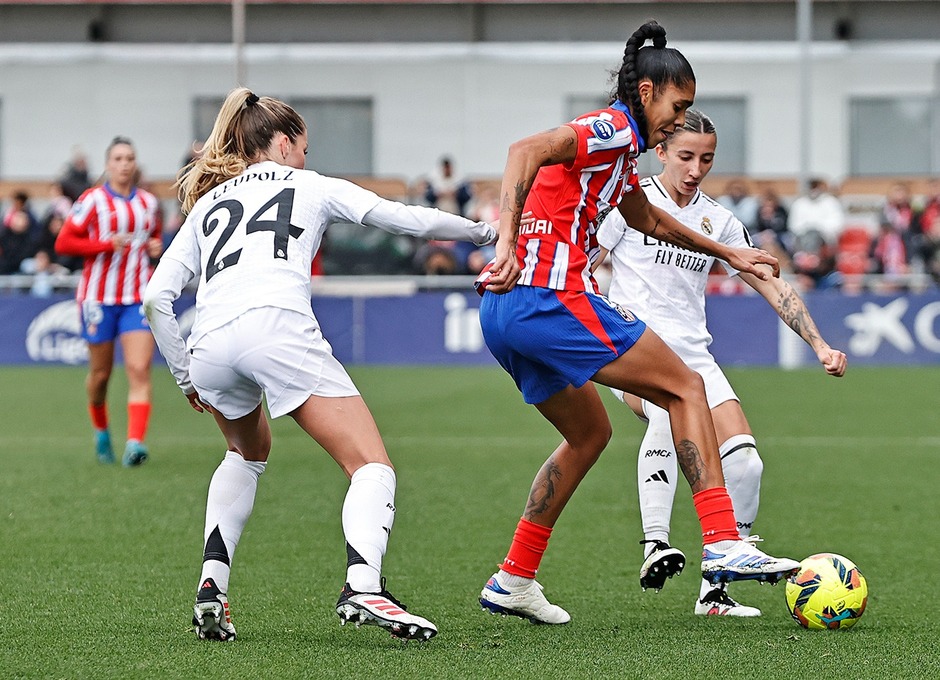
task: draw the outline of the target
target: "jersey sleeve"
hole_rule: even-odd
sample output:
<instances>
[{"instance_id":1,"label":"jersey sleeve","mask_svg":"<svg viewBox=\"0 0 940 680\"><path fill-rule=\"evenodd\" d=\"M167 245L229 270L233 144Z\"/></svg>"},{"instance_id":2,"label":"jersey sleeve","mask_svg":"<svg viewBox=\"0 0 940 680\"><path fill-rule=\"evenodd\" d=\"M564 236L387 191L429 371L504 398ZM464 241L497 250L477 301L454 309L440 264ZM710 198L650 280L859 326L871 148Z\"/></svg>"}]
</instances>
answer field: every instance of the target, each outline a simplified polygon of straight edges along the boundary
<instances>
[{"instance_id":1,"label":"jersey sleeve","mask_svg":"<svg viewBox=\"0 0 940 680\"><path fill-rule=\"evenodd\" d=\"M194 391L189 375L189 358L173 307L173 302L178 298L185 287L194 277L193 271L179 261L170 258L162 261L157 267L143 296L143 306L157 345L178 385L184 394L190 394Z\"/></svg>"},{"instance_id":2,"label":"jersey sleeve","mask_svg":"<svg viewBox=\"0 0 940 680\"><path fill-rule=\"evenodd\" d=\"M375 193L346 180L331 177L319 176L318 180L323 184L322 188L325 196L326 218L329 223L345 221L362 225L364 216L383 200Z\"/></svg>"},{"instance_id":3,"label":"jersey sleeve","mask_svg":"<svg viewBox=\"0 0 940 680\"><path fill-rule=\"evenodd\" d=\"M615 208L609 211L599 226L596 234L599 245L611 252L624 236L627 227L626 222L618 210Z\"/></svg>"},{"instance_id":4,"label":"jersey sleeve","mask_svg":"<svg viewBox=\"0 0 940 680\"><path fill-rule=\"evenodd\" d=\"M97 205L91 189L83 193L72 207L56 239L55 246L56 253L60 255L88 257L94 257L102 253L112 252L113 248L112 241L106 240L92 239L90 235L92 227L97 224Z\"/></svg>"},{"instance_id":5,"label":"jersey sleeve","mask_svg":"<svg viewBox=\"0 0 940 680\"><path fill-rule=\"evenodd\" d=\"M721 241L728 246L735 248L751 248L755 247L746 228L742 222L732 215L731 215L725 225L722 233L723 235ZM719 259L719 261L729 276L736 276L740 272L724 261Z\"/></svg>"},{"instance_id":6,"label":"jersey sleeve","mask_svg":"<svg viewBox=\"0 0 940 680\"><path fill-rule=\"evenodd\" d=\"M161 259L172 259L182 264L195 275L199 276L202 270L200 249L196 234L195 222L196 224L195 212L191 212L166 250L162 255Z\"/></svg>"}]
</instances>

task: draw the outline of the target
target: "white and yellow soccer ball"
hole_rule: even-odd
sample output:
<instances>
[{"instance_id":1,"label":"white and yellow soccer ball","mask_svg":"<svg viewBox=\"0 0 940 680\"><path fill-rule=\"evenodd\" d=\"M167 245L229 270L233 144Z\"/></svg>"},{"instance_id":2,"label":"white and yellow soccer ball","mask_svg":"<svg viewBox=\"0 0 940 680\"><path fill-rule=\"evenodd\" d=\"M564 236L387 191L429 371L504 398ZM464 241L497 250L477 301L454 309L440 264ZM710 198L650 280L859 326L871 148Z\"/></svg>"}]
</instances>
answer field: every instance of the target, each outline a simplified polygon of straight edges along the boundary
<instances>
[{"instance_id":1,"label":"white and yellow soccer ball","mask_svg":"<svg viewBox=\"0 0 940 680\"><path fill-rule=\"evenodd\" d=\"M791 615L802 627L813 630L849 628L855 624L865 611L868 598L867 581L855 564L843 556L831 553L820 553L808 557L801 562L799 571L787 580L785 590L787 605Z\"/></svg>"}]
</instances>

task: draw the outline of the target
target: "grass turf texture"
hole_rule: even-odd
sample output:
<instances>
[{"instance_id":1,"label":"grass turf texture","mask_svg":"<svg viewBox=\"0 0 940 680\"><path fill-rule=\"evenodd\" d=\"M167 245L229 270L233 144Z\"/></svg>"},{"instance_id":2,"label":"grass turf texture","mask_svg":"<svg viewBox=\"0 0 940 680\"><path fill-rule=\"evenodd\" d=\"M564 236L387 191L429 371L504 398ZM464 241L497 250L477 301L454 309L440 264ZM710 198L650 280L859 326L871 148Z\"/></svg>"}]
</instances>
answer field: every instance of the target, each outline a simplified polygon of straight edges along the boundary
<instances>
[{"instance_id":1,"label":"grass turf texture","mask_svg":"<svg viewBox=\"0 0 940 680\"><path fill-rule=\"evenodd\" d=\"M210 417L192 412L164 369L155 369L155 405L148 443L152 458L139 470L96 464L84 401L82 368L1 368L3 427L0 434L0 676L7 678L334 678L527 678L596 677L649 678L937 677L940 672L934 576L940 557L940 511L935 481L940 443L936 397L940 368L892 369L853 368L841 382L816 371L729 370L755 432L765 464L761 509L756 528L768 552L800 558L822 550L842 553L859 564L872 590L866 616L850 631L807 632L795 625L786 611L783 586L737 585L731 594L765 613L757 621L694 617L700 538L686 483L679 484L672 541L690 557L686 570L660 593L639 591L637 572L641 558L634 464L642 426L604 390L614 426L614 439L559 521L539 574L550 598L570 611L573 623L555 628L487 615L476 604L478 592L507 548L533 476L559 439L533 408L524 405L508 377L497 369L357 368L351 371L376 416L399 475L398 514L385 567L390 590L417 612L437 622L441 634L428 644L402 644L375 627L341 628L333 608L343 581L345 561L339 515L346 484L338 467L287 418L274 423L274 451L236 557L230 594L238 641L228 644L198 641L188 628L201 557L205 491L225 446ZM111 389L112 431L119 458L126 423L123 376L117 371Z\"/></svg>"}]
</instances>

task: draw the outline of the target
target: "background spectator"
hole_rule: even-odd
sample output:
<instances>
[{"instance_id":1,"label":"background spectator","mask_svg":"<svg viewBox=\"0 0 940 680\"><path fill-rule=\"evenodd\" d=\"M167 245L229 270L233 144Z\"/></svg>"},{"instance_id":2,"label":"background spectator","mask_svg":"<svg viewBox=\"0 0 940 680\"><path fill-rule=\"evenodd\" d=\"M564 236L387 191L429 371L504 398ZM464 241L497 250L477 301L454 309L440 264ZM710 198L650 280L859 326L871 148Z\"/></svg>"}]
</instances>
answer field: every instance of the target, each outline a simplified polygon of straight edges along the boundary
<instances>
[{"instance_id":1,"label":"background spectator","mask_svg":"<svg viewBox=\"0 0 940 680\"><path fill-rule=\"evenodd\" d=\"M4 225L0 233L0 274L10 274L19 273L22 262L35 254L35 241L30 232L30 222L28 214L23 210L10 212L4 219Z\"/></svg>"},{"instance_id":2,"label":"background spectator","mask_svg":"<svg viewBox=\"0 0 940 680\"><path fill-rule=\"evenodd\" d=\"M793 237L797 239L816 231L829 246L835 246L845 225L845 213L840 200L830 192L826 181L819 178L810 179L808 193L795 199L790 208L788 220L788 228Z\"/></svg>"},{"instance_id":3,"label":"background spectator","mask_svg":"<svg viewBox=\"0 0 940 680\"><path fill-rule=\"evenodd\" d=\"M750 194L749 186L743 179L734 179L729 181L724 194L718 197L717 201L732 212L750 231L754 229L758 214L758 200Z\"/></svg>"},{"instance_id":4,"label":"background spectator","mask_svg":"<svg viewBox=\"0 0 940 680\"><path fill-rule=\"evenodd\" d=\"M424 190L424 198L428 205L453 214L465 215L467 205L473 196L470 185L456 176L453 162L450 157L445 156L440 159L438 167L425 179ZM420 246L415 254L414 261L416 270L420 273L434 275L450 275L464 272L469 246L459 247L459 244L451 241L437 241L431 240Z\"/></svg>"},{"instance_id":5,"label":"background spectator","mask_svg":"<svg viewBox=\"0 0 940 680\"><path fill-rule=\"evenodd\" d=\"M72 201L77 201L83 192L92 186L89 174L87 159L83 151L79 148L75 146L71 160L67 165L60 180L60 183L64 194Z\"/></svg>"},{"instance_id":6,"label":"background spectator","mask_svg":"<svg viewBox=\"0 0 940 680\"><path fill-rule=\"evenodd\" d=\"M3 223L3 228L10 228L13 221L17 215L23 215L27 223L27 231L31 239L37 239L42 226L33 212L29 202L29 195L24 191L20 190L13 193L11 204L4 214ZM17 219L18 224L21 220Z\"/></svg>"},{"instance_id":7,"label":"background spectator","mask_svg":"<svg viewBox=\"0 0 940 680\"><path fill-rule=\"evenodd\" d=\"M754 226L751 230L761 247L765 249L783 249L788 253L792 252L792 239L788 227L788 212L773 189L766 189L760 196L758 210Z\"/></svg>"},{"instance_id":8,"label":"background spectator","mask_svg":"<svg viewBox=\"0 0 940 680\"><path fill-rule=\"evenodd\" d=\"M36 245L36 254L37 258L44 254L49 264L45 267L41 266L41 262L37 262L37 270L48 269L52 273L80 271L84 263L83 258L57 254L55 250L55 243L65 221L65 217L60 216L57 212L53 211L48 214Z\"/></svg>"},{"instance_id":9,"label":"background spectator","mask_svg":"<svg viewBox=\"0 0 940 680\"><path fill-rule=\"evenodd\" d=\"M931 273L935 280L940 282L940 178L931 180L928 185L924 205L917 214L918 230L921 236L920 251L927 271Z\"/></svg>"},{"instance_id":10,"label":"background spectator","mask_svg":"<svg viewBox=\"0 0 940 680\"><path fill-rule=\"evenodd\" d=\"M918 260L918 269L922 269L921 256L918 246L919 245L918 224L912 204L909 186L901 181L891 185L888 192L879 217L879 225L890 225L892 229L902 239L906 264L911 264L912 257Z\"/></svg>"},{"instance_id":11,"label":"background spectator","mask_svg":"<svg viewBox=\"0 0 940 680\"><path fill-rule=\"evenodd\" d=\"M870 266L872 273L885 275L881 285L880 292L891 292L901 288L901 283L898 279L909 273L907 252L902 234L887 220L881 220L879 232L872 244Z\"/></svg>"},{"instance_id":12,"label":"background spectator","mask_svg":"<svg viewBox=\"0 0 940 680\"><path fill-rule=\"evenodd\" d=\"M425 181L424 197L429 205L454 214L464 215L467 205L472 197L472 189L468 183L457 178L452 160L446 156L440 159L439 165Z\"/></svg>"}]
</instances>

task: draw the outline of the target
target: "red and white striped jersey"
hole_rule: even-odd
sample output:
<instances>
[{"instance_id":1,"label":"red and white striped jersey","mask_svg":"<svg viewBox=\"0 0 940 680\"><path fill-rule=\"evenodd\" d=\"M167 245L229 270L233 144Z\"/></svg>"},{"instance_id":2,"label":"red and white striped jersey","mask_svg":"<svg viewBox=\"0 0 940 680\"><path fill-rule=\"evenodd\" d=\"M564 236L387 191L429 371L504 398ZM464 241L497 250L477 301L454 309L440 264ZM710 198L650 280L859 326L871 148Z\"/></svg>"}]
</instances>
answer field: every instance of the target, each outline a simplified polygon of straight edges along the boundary
<instances>
[{"instance_id":1,"label":"red and white striped jersey","mask_svg":"<svg viewBox=\"0 0 940 680\"><path fill-rule=\"evenodd\" d=\"M519 229L516 254L521 270L519 284L561 290L599 292L591 272L591 265L600 253L595 231L607 212L616 207L624 193L636 190L640 184L635 162L644 145L625 105L616 100L610 107L582 115L569 124L578 135L578 154L572 163L546 166L539 170L526 201L525 210L532 212L535 222Z\"/></svg>"},{"instance_id":2,"label":"red and white striped jersey","mask_svg":"<svg viewBox=\"0 0 940 680\"><path fill-rule=\"evenodd\" d=\"M105 305L130 304L141 304L144 289L152 273L152 269L146 247L149 239L161 237L161 225L158 199L149 192L136 187L128 197L117 194L107 184L91 188L83 193L70 212L57 240L56 251L65 254L84 256L85 262L76 296L78 301L93 300ZM112 237L116 235L130 235L130 246L118 252L113 251Z\"/></svg>"}]
</instances>

